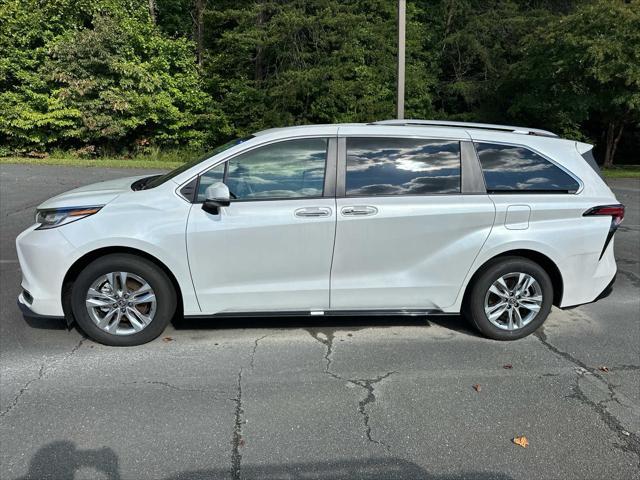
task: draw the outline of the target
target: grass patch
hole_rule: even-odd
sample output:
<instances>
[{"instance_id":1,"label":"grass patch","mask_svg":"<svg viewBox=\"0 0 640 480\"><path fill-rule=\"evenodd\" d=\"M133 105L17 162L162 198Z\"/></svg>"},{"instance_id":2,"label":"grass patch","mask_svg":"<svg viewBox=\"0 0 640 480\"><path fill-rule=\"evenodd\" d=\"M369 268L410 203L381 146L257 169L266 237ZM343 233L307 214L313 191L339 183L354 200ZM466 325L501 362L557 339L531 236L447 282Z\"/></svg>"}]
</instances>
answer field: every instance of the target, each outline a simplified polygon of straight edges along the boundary
<instances>
[{"instance_id":1,"label":"grass patch","mask_svg":"<svg viewBox=\"0 0 640 480\"><path fill-rule=\"evenodd\" d=\"M0 164L46 165L55 165L79 167L123 168L154 169L174 169L183 162L172 160L160 160L142 157L126 158L117 158L103 157L91 159L73 157L52 157L42 158L20 157L0 157ZM186 160L194 157L187 157Z\"/></svg>"},{"instance_id":2,"label":"grass patch","mask_svg":"<svg viewBox=\"0 0 640 480\"><path fill-rule=\"evenodd\" d=\"M632 165L628 166L620 166L603 169L603 173L605 177L610 178L640 178L640 165Z\"/></svg>"}]
</instances>

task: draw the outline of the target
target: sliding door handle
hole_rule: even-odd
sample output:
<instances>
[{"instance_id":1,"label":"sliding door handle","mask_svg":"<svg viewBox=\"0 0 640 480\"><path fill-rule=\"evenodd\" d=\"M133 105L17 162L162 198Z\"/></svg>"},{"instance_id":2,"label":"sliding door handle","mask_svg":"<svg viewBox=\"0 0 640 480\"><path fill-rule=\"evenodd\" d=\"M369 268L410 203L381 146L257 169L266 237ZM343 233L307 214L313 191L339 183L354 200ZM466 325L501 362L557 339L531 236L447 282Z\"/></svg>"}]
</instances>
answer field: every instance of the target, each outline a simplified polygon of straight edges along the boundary
<instances>
[{"instance_id":1,"label":"sliding door handle","mask_svg":"<svg viewBox=\"0 0 640 480\"><path fill-rule=\"evenodd\" d=\"M296 217L329 217L331 214L331 209L327 207L308 207L304 208L297 209L294 213Z\"/></svg>"},{"instance_id":2,"label":"sliding door handle","mask_svg":"<svg viewBox=\"0 0 640 480\"><path fill-rule=\"evenodd\" d=\"M373 206L346 206L341 209L342 216L369 216L374 215L378 213L378 209Z\"/></svg>"}]
</instances>

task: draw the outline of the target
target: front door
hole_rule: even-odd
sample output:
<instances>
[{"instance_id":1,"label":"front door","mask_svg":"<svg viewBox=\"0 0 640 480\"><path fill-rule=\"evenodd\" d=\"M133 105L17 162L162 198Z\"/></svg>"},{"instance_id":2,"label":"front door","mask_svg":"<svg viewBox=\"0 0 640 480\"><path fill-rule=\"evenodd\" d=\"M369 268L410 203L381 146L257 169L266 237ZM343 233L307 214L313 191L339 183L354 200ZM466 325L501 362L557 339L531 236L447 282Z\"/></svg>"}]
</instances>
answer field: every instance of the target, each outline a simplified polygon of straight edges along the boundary
<instances>
[{"instance_id":1,"label":"front door","mask_svg":"<svg viewBox=\"0 0 640 480\"><path fill-rule=\"evenodd\" d=\"M329 305L329 282L336 221L335 199L332 191L325 197L325 185L335 181L335 175L327 175L327 152L335 152L335 139L314 137L277 141L240 154L206 172L200 178L197 201L191 208L187 230L187 246L190 269L201 310L205 314L240 312L263 312L325 310ZM222 180L229 188L232 198L230 206L220 208L219 214L206 213L201 207L208 185ZM329 160L334 162L335 156L329 155Z\"/></svg>"},{"instance_id":2,"label":"front door","mask_svg":"<svg viewBox=\"0 0 640 480\"><path fill-rule=\"evenodd\" d=\"M338 214L335 248L331 280L331 308L335 310L402 310L406 309L439 310L454 304L465 277L493 226L495 208L486 194L463 195L462 186L461 139L441 137L424 138L410 137L359 136L357 127L340 129L340 135L346 134L346 154L342 153L339 161L337 210Z\"/></svg>"}]
</instances>

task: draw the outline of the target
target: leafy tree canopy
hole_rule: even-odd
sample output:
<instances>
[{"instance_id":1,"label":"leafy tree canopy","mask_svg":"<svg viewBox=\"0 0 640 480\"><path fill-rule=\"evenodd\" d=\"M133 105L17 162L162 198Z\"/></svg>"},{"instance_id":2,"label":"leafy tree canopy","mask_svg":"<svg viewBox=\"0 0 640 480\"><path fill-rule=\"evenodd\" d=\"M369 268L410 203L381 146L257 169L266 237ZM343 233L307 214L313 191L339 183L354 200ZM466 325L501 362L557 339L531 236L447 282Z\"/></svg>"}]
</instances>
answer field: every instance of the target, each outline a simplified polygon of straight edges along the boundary
<instances>
[{"instance_id":1,"label":"leafy tree canopy","mask_svg":"<svg viewBox=\"0 0 640 480\"><path fill-rule=\"evenodd\" d=\"M394 117L396 82L396 1L385 0L49 0L4 0L0 6L0 153L73 149L101 153L121 153L150 147L210 147L230 137L269 127L295 124L368 121ZM640 138L640 0L408 0L406 98L406 117L444 118L521 124L551 129L573 138L595 142L601 158L609 165L617 152L636 152Z\"/></svg>"}]
</instances>

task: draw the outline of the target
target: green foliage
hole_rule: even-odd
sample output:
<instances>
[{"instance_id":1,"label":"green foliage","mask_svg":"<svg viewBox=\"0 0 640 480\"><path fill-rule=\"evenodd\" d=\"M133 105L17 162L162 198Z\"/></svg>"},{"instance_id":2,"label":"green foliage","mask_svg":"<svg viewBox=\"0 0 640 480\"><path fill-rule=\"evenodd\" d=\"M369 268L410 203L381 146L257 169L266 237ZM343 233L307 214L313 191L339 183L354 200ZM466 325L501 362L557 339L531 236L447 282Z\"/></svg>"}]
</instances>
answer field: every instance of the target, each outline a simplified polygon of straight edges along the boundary
<instances>
[{"instance_id":1,"label":"green foliage","mask_svg":"<svg viewBox=\"0 0 640 480\"><path fill-rule=\"evenodd\" d=\"M634 1L628 3L621 1L599 0L594 3L583 5L570 15L560 17L538 29L524 39L523 58L515 67L505 86L514 92L510 113L515 117L542 120L564 133L578 135L582 125L589 119L605 123L615 121L640 122L640 2Z\"/></svg>"},{"instance_id":2,"label":"green foliage","mask_svg":"<svg viewBox=\"0 0 640 480\"><path fill-rule=\"evenodd\" d=\"M225 118L203 88L202 81L193 59L193 45L185 38L170 39L162 35L150 21L145 4L113 0L68 6L63 2L46 3L58 16L39 10L36 0L10 0L0 13L3 23L1 42L2 50L8 52L0 65L4 80L0 94L0 133L3 143L13 144L16 150L62 148L92 148L99 152L120 151L122 147L145 148L150 145L199 145L216 141L229 133Z\"/></svg>"},{"instance_id":3,"label":"green foliage","mask_svg":"<svg viewBox=\"0 0 640 480\"><path fill-rule=\"evenodd\" d=\"M385 0L340 2L325 0L274 1L256 2L249 7L235 2L215 2L207 13L207 24L211 32L207 39L210 53L205 69L212 84L223 93L221 100L225 112L241 134L265 127L293 124L367 121L393 117L395 109L396 73L396 32L395 5ZM424 33L424 26L410 19L414 9L409 10L407 58L407 112L417 117L430 116L432 112L430 88L436 81L419 41Z\"/></svg>"},{"instance_id":4,"label":"green foliage","mask_svg":"<svg viewBox=\"0 0 640 480\"><path fill-rule=\"evenodd\" d=\"M387 0L131 0L4 0L0 5L0 154L62 149L86 156L147 153L178 148L203 149L236 135L245 135L260 129L293 124L371 121L395 116L396 73L396 0ZM555 130L573 138L597 142L597 151L610 165L617 150L634 160L640 138L640 0L407 0L406 117L445 118L522 124ZM148 9L155 4L155 22Z\"/></svg>"}]
</instances>

